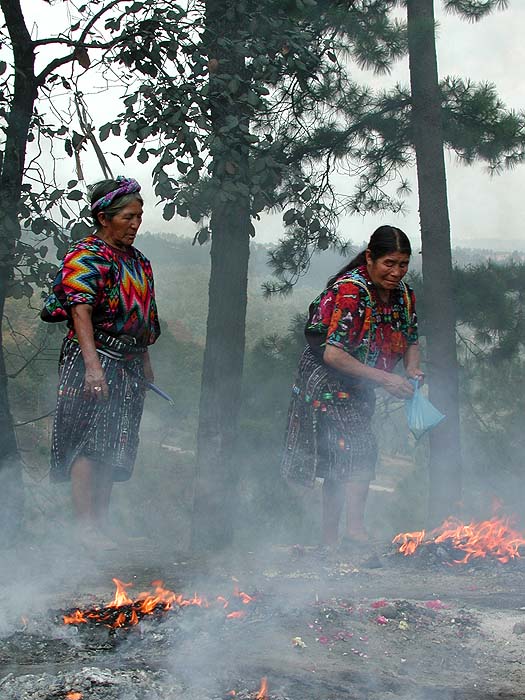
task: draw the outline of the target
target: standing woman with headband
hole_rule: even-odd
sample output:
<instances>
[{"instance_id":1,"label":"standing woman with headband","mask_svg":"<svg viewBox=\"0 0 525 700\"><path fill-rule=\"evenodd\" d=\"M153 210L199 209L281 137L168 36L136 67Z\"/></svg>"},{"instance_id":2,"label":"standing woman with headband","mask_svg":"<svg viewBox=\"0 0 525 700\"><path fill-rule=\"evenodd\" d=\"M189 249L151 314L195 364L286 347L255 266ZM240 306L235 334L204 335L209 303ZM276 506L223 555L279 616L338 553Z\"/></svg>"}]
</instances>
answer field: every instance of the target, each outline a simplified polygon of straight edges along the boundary
<instances>
[{"instance_id":1,"label":"standing woman with headband","mask_svg":"<svg viewBox=\"0 0 525 700\"><path fill-rule=\"evenodd\" d=\"M95 232L72 245L63 261L41 315L42 319L49 322L67 320L68 330L60 355L58 396L53 429L50 479L54 482L71 480L73 505L81 541L92 549L111 549L116 546L107 533L108 510L113 481L126 481L132 474L139 441L139 430L145 394L144 381L154 381L148 350L160 334L154 291L153 275L149 261L133 244L142 220L143 204L138 181L122 177L100 182L91 188L90 199Z\"/></svg>"},{"instance_id":2,"label":"standing woman with headband","mask_svg":"<svg viewBox=\"0 0 525 700\"><path fill-rule=\"evenodd\" d=\"M399 399L409 399L414 391L409 379L424 380L419 365L418 334L414 292L402 281L409 267L411 247L406 234L394 226L381 226L372 235L367 247L329 280L326 289L311 303L305 330L307 344L300 361L297 379L292 392L282 470L285 477L306 485L312 485L317 477L323 478L323 540L326 545L336 545L339 534L339 521L346 501L346 525L343 541L349 544L366 543L368 539L364 518L369 485L375 474L377 443L371 427L375 404L375 388L380 387ZM392 373L399 360L403 360L405 376Z\"/></svg>"}]
</instances>

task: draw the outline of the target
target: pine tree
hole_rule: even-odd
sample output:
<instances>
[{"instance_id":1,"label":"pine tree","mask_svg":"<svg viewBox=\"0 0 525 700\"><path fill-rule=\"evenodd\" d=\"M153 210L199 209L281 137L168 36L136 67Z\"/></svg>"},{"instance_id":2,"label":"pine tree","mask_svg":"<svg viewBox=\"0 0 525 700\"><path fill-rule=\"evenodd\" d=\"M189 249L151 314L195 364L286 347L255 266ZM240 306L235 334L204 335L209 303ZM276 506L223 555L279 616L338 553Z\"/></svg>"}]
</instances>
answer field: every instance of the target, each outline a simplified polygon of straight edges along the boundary
<instances>
[{"instance_id":1,"label":"pine tree","mask_svg":"<svg viewBox=\"0 0 525 700\"><path fill-rule=\"evenodd\" d=\"M168 221L176 212L200 224L195 239L202 244L211 237L212 265L207 343L204 362L197 461L197 482L193 532L195 545L218 546L232 542L239 467L233 456L237 430L244 349L248 240L260 212L281 208L286 234L271 257L277 281L267 285L266 292L289 291L316 251L344 244L336 232L339 213L402 209L402 197L385 193L385 184L398 176L401 194L406 187L402 171L414 158L411 93L400 88L378 95L352 81L352 62L383 72L407 50L406 27L389 17L396 2L377 0L370 2L296 0L259 2L222 0L211 3L196 2L185 8L171 4L172 26L167 25L159 3L148 21L148 35L142 30L119 59L143 79L140 89L126 98L125 124L130 156L139 146L138 160L157 159L153 171L157 194L166 201L163 214ZM485 91L483 87L452 81L443 86L444 134L468 158L483 157L495 165L502 158L515 159L522 146L522 119L507 113L492 95L491 111L473 117L468 103ZM332 172L344 167L356 185L351 193L340 197L333 187ZM498 140L506 129L507 139Z\"/></svg>"},{"instance_id":2,"label":"pine tree","mask_svg":"<svg viewBox=\"0 0 525 700\"><path fill-rule=\"evenodd\" d=\"M447 417L430 435L429 494L428 518L431 526L437 525L460 508L462 490L462 470L459 401L458 366L456 348L455 307L459 300L453 296L451 243L444 155L445 136L443 127L442 100L438 76L435 36L434 0L407 0L409 60L412 103L412 128L417 167L419 207L422 242L424 292L426 303L426 333L430 399ZM506 4L499 1L451 0L444 5L471 19L477 19L496 7Z\"/></svg>"},{"instance_id":3,"label":"pine tree","mask_svg":"<svg viewBox=\"0 0 525 700\"><path fill-rule=\"evenodd\" d=\"M365 183L374 182L378 189L385 180L385 173L399 178L401 192L406 188L402 178L403 167L411 163L416 155L422 240L428 375L431 399L448 418L430 436L430 467L429 520L434 524L455 511L461 499L461 457L455 324L455 299L453 294L451 245L443 148L451 148L467 164L481 159L494 171L521 163L524 157L523 116L505 109L491 85L473 83L456 77L438 81L432 0L408 0L406 4L411 91L398 87L374 98L365 116L364 124L369 130L369 142L359 156L367 167ZM322 152L326 159L350 169L352 159L356 154L355 139L363 123L343 125L338 121L330 130L318 128L300 148L318 158ZM312 249L309 243L299 246L295 236L284 240L274 255L274 267L285 288L303 268ZM445 6L470 19L478 19L495 8L506 6L505 2L468 0L455 2L451 0ZM374 209L375 201L368 194L363 203L361 197L340 200L339 207L355 212ZM347 108L350 120L354 112L350 103Z\"/></svg>"},{"instance_id":4,"label":"pine tree","mask_svg":"<svg viewBox=\"0 0 525 700\"><path fill-rule=\"evenodd\" d=\"M253 223L263 210L281 209L299 255L306 251L301 266L306 268L309 245L325 248L338 242L334 211L329 198L330 185L311 170L312 154L301 145L315 127L324 124L328 130L342 103L355 106L354 124L361 118L364 126L356 130L356 148L366 149L371 93L350 81L346 59L349 54L382 70L405 48L402 28L388 19L387 11L394 3L366 3L363 7L351 1L269 0L265 2L218 0L190 5L190 12L171 4L171 12L179 14L170 28L160 13L150 17L150 28L160 55L155 57L140 38L121 57L122 62L145 77L139 91L126 98L127 111L122 116L132 154L139 143L139 160L157 159L153 172L157 195L166 201L164 216L168 220L177 212L201 225L195 239L202 244L211 236L211 271L208 324L201 393L193 535L193 546L211 548L230 544L234 535L239 465L234 455L238 422L244 351L249 238L255 231ZM361 179L357 196L363 205L390 206L393 202L380 199L376 184ZM191 19L192 33L180 31ZM178 36L175 50L170 36ZM373 165L378 176L381 164Z\"/></svg>"}]
</instances>

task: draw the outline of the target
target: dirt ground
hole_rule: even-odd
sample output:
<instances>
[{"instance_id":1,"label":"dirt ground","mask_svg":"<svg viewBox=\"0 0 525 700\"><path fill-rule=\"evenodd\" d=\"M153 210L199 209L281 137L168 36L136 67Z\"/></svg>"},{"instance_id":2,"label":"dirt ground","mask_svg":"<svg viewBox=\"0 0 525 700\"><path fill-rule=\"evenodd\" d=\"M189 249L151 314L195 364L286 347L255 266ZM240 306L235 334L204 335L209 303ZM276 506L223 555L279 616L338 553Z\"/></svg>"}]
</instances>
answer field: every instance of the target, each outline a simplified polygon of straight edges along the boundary
<instances>
[{"instance_id":1,"label":"dirt ground","mask_svg":"<svg viewBox=\"0 0 525 700\"><path fill-rule=\"evenodd\" d=\"M74 550L32 545L6 551L0 573L0 699L5 700L58 700L68 696L56 678L88 668L99 670L99 680L84 686L82 700L148 698L199 700L230 697L255 698L262 676L267 678L269 699L461 700L525 699L524 649L525 645L525 567L517 563L451 567L408 560L393 553L387 544L376 546L377 557L362 549L344 554L290 545L212 558L191 558L176 551L160 551L152 544L134 543L114 552L89 556ZM62 625L59 611L109 602L114 594L113 576L133 584L129 596L150 589L151 582L162 578L166 587L190 598L195 592L213 602L220 595L230 599L235 585L256 599L246 606L244 619L227 619L221 606L215 603L206 609L190 607L166 614L160 622L142 622L136 630L110 635L105 627L92 632ZM111 673L146 673L140 682L134 677L134 693L110 695ZM162 689L156 694L147 695L148 686ZM97 684L107 689L98 695ZM103 682L100 673L110 674Z\"/></svg>"}]
</instances>

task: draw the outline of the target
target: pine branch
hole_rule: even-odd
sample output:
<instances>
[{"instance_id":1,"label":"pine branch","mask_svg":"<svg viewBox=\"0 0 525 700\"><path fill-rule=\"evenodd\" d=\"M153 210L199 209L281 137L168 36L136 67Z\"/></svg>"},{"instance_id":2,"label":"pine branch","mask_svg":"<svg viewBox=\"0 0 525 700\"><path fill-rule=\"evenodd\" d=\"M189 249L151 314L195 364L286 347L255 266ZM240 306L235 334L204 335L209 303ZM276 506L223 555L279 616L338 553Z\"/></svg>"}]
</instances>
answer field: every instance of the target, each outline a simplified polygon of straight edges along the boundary
<instances>
[{"instance_id":1,"label":"pine branch","mask_svg":"<svg viewBox=\"0 0 525 700\"><path fill-rule=\"evenodd\" d=\"M445 0L444 5L446 10L457 14L464 19L475 22L497 10L504 10L508 8L509 4L509 0Z\"/></svg>"}]
</instances>

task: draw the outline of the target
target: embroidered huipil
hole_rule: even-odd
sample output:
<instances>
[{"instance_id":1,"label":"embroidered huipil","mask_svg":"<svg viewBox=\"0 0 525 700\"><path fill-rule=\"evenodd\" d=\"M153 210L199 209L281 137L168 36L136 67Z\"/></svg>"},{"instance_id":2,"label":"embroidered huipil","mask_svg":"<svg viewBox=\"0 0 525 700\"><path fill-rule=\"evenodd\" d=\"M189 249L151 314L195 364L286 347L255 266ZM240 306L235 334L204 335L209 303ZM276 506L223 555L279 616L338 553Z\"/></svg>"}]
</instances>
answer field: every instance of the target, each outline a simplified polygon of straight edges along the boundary
<instances>
[{"instance_id":1,"label":"embroidered huipil","mask_svg":"<svg viewBox=\"0 0 525 700\"><path fill-rule=\"evenodd\" d=\"M155 299L152 269L146 257L133 246L127 251L121 251L111 246L93 234L75 243L66 255L53 286L53 291L58 303L53 313L67 318L70 329L68 337L75 337L69 310L76 304L88 304L93 307L92 318L94 327L116 336L124 334L136 338L138 344L145 346L154 343L160 334L160 330Z\"/></svg>"},{"instance_id":2,"label":"embroidered huipil","mask_svg":"<svg viewBox=\"0 0 525 700\"><path fill-rule=\"evenodd\" d=\"M380 300L375 287L368 274L366 266L362 266L343 275L331 286L323 291L310 305L305 334L310 345L319 357L327 344L340 348L365 364L386 371L392 371L399 360L405 353L409 345L418 343L417 317L413 290L403 282L392 292L390 301L386 304Z\"/></svg>"}]
</instances>

